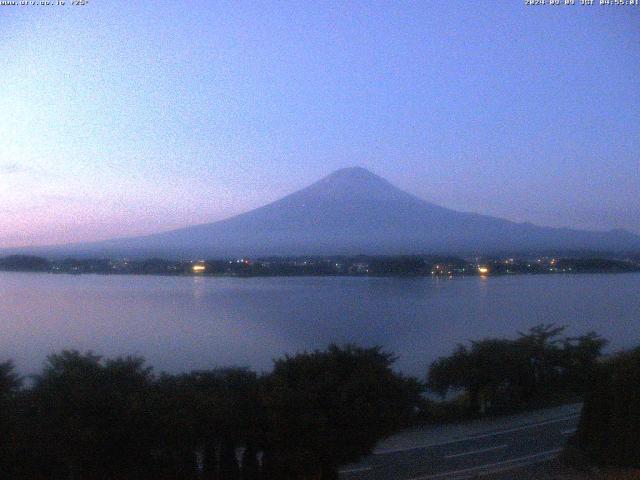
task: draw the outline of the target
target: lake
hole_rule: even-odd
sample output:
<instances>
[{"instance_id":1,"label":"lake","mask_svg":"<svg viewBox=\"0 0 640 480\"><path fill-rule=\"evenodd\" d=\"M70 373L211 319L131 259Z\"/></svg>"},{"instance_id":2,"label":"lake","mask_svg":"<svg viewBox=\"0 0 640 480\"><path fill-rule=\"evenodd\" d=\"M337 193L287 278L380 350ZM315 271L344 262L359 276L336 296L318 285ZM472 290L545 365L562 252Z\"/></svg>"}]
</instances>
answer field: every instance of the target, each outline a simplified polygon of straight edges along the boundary
<instances>
[{"instance_id":1,"label":"lake","mask_svg":"<svg viewBox=\"0 0 640 480\"><path fill-rule=\"evenodd\" d=\"M457 343L489 336L511 336L538 323L554 323L568 326L567 334L578 335L593 329L611 341L608 351L640 345L640 274L556 275L452 278L285 277L271 278L63 275L0 272L0 360L13 359L22 375L38 371L47 354L66 348L92 351L107 356L135 354L144 356L155 369L176 372L230 365L248 366L259 371L271 369L272 358L306 349L324 348L331 342L352 342L365 346L380 345L399 356L396 367L405 373L423 376L431 360L449 353Z\"/></svg>"}]
</instances>

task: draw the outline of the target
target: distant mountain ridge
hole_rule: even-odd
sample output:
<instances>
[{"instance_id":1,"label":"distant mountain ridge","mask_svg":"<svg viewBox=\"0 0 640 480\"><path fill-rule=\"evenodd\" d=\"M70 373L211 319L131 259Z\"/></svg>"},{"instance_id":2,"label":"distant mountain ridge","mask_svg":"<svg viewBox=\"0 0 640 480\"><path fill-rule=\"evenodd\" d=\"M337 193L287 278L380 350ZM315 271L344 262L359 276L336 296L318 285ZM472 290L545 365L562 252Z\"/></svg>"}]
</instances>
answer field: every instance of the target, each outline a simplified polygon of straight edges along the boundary
<instances>
[{"instance_id":1,"label":"distant mountain ridge","mask_svg":"<svg viewBox=\"0 0 640 480\"><path fill-rule=\"evenodd\" d=\"M56 247L53 251L70 253L105 255L144 255L213 257L218 256L371 254L496 253L534 251L640 251L640 236L621 230L599 232L535 226L528 223L518 223L490 216L455 211L423 200L400 189L364 168L353 167L339 170L305 188L264 206L224 220L146 236Z\"/></svg>"}]
</instances>

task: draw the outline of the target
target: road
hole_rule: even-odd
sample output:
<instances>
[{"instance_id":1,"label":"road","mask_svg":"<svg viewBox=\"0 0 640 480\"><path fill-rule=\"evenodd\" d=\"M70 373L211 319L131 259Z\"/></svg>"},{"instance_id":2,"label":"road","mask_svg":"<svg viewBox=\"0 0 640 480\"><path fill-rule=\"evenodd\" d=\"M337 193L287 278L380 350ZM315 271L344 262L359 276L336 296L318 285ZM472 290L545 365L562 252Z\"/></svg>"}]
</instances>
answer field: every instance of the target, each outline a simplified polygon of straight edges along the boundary
<instances>
[{"instance_id":1,"label":"road","mask_svg":"<svg viewBox=\"0 0 640 480\"><path fill-rule=\"evenodd\" d=\"M435 430L426 428L421 432L414 431L405 435L404 442L401 434L396 438L395 445L380 445L372 455L357 464L344 467L340 472L340 479L348 480L435 480L471 478L482 474L506 470L551 459L559 453L569 437L574 433L579 419L580 404L554 409L500 419L493 423L485 421L453 426L448 430L442 426ZM455 428L455 434L451 435L451 428Z\"/></svg>"}]
</instances>

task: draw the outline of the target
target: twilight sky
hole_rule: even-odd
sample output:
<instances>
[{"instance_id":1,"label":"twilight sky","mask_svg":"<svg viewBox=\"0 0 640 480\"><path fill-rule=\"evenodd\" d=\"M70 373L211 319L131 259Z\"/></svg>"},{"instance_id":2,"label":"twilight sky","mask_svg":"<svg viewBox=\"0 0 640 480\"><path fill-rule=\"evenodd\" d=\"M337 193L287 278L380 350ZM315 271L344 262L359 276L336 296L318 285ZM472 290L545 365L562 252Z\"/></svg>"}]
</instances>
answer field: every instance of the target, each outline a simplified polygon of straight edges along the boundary
<instances>
[{"instance_id":1,"label":"twilight sky","mask_svg":"<svg viewBox=\"0 0 640 480\"><path fill-rule=\"evenodd\" d=\"M402 2L108 1L90 0L88 7L0 6L0 247L61 243L142 234L221 219L273 201L345 166L362 165L421 198L452 208L545 225L595 229L625 228L640 234L640 6L524 6L524 1L476 2Z\"/></svg>"}]
</instances>

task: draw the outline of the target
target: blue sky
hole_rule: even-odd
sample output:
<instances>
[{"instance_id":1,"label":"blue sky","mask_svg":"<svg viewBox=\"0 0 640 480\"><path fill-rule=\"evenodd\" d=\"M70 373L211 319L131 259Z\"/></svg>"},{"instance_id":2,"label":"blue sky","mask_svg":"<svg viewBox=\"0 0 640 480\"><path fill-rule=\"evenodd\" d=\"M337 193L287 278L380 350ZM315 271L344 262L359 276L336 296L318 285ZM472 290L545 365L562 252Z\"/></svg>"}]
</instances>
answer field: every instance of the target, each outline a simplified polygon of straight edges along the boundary
<instances>
[{"instance_id":1,"label":"blue sky","mask_svg":"<svg viewBox=\"0 0 640 480\"><path fill-rule=\"evenodd\" d=\"M640 6L525 6L523 1L477 2L182 2L92 1L85 7L0 6L0 247L80 241L149 233L223 218L264 204L303 187L340 167L362 165L421 198L449 207L546 225L594 229L624 228L640 232Z\"/></svg>"}]
</instances>

